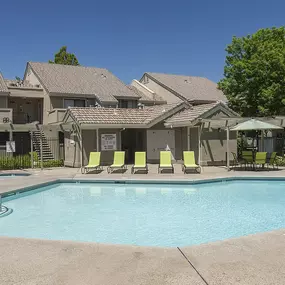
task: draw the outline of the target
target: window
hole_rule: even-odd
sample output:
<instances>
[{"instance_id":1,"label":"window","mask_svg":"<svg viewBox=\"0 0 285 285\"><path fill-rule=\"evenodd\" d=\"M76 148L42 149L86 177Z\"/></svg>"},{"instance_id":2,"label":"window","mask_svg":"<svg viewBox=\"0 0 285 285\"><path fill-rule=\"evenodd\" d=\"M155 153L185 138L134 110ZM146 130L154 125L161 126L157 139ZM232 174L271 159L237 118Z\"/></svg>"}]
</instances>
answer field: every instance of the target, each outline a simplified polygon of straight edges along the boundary
<instances>
[{"instance_id":1,"label":"window","mask_svg":"<svg viewBox=\"0 0 285 285\"><path fill-rule=\"evenodd\" d=\"M137 108L137 101L135 100L119 100L119 108Z\"/></svg>"},{"instance_id":2,"label":"window","mask_svg":"<svg viewBox=\"0 0 285 285\"><path fill-rule=\"evenodd\" d=\"M73 107L85 107L85 100L83 99L64 99L64 108Z\"/></svg>"}]
</instances>

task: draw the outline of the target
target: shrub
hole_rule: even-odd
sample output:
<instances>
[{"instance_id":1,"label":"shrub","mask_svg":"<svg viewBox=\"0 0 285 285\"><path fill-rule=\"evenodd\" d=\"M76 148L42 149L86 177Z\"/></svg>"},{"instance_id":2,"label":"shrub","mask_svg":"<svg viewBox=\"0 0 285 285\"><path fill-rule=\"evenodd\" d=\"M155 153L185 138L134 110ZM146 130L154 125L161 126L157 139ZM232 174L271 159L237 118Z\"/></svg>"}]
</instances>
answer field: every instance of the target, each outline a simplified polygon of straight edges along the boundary
<instances>
[{"instance_id":1,"label":"shrub","mask_svg":"<svg viewBox=\"0 0 285 285\"><path fill-rule=\"evenodd\" d=\"M285 166L285 157L279 156L277 156L276 159L276 164L279 166Z\"/></svg>"},{"instance_id":2,"label":"shrub","mask_svg":"<svg viewBox=\"0 0 285 285\"><path fill-rule=\"evenodd\" d=\"M0 169L5 170L13 169L30 168L31 166L31 160L29 155L21 155L17 156L10 156L0 157Z\"/></svg>"},{"instance_id":3,"label":"shrub","mask_svg":"<svg viewBox=\"0 0 285 285\"><path fill-rule=\"evenodd\" d=\"M64 165L64 161L62 160L48 160L50 161L45 161L43 162L43 166L44 168L53 167L62 167Z\"/></svg>"},{"instance_id":4,"label":"shrub","mask_svg":"<svg viewBox=\"0 0 285 285\"><path fill-rule=\"evenodd\" d=\"M3 170L21 169L26 168L31 168L31 156L27 154L28 155L8 156L9 155L0 157L0 169ZM62 160L50 160L48 161L43 161L43 166L44 168L55 167L60 167L64 165L64 161ZM41 164L36 153L33 153L34 157L34 167L39 168L41 167Z\"/></svg>"}]
</instances>

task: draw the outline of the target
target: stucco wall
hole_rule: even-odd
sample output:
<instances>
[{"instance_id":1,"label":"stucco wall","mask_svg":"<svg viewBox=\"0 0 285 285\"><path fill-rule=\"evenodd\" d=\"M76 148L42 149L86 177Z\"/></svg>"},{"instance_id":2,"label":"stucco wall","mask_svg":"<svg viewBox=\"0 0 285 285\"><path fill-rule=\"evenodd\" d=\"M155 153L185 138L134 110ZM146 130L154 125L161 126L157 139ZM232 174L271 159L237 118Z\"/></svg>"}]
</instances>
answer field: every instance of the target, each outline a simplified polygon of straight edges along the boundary
<instances>
[{"instance_id":1,"label":"stucco wall","mask_svg":"<svg viewBox=\"0 0 285 285\"><path fill-rule=\"evenodd\" d=\"M176 128L175 131L175 149L176 147L175 153L175 157L176 161L182 162L183 158L183 151L186 151L188 146L187 145L187 128L185 127L183 128Z\"/></svg>"},{"instance_id":2,"label":"stucco wall","mask_svg":"<svg viewBox=\"0 0 285 285\"><path fill-rule=\"evenodd\" d=\"M30 122L38 121L42 123L41 119L42 105L42 99L32 98L28 98L14 97L9 99L8 108L14 109L13 110L13 122L20 124L29 122L27 120Z\"/></svg>"},{"instance_id":3,"label":"stucco wall","mask_svg":"<svg viewBox=\"0 0 285 285\"><path fill-rule=\"evenodd\" d=\"M3 123L3 119L9 118L9 119L11 122L13 118L12 117L12 109L4 108L0 108L0 123Z\"/></svg>"},{"instance_id":4,"label":"stucco wall","mask_svg":"<svg viewBox=\"0 0 285 285\"><path fill-rule=\"evenodd\" d=\"M201 135L201 165L226 165L226 131L220 131L216 129L203 129ZM199 140L198 135L198 128L190 128L190 150L195 152L195 158L197 164L199 160L199 149L198 144ZM230 152L236 152L237 148L236 133L231 131L230 136L229 146L230 148Z\"/></svg>"},{"instance_id":5,"label":"stucco wall","mask_svg":"<svg viewBox=\"0 0 285 285\"><path fill-rule=\"evenodd\" d=\"M141 82L150 89L154 91L157 94L167 101L167 103L172 103L179 102L182 100L180 99L172 93L149 78L148 77L148 82L144 83L145 82Z\"/></svg>"},{"instance_id":6,"label":"stucco wall","mask_svg":"<svg viewBox=\"0 0 285 285\"><path fill-rule=\"evenodd\" d=\"M81 155L80 146L80 142L77 134L70 134L69 132L65 132L65 137L64 141L65 149L65 159L64 164L65 166L74 167L80 167L80 153ZM71 141L73 142L75 143L71 143Z\"/></svg>"},{"instance_id":7,"label":"stucco wall","mask_svg":"<svg viewBox=\"0 0 285 285\"><path fill-rule=\"evenodd\" d=\"M33 72L30 68L29 65L26 72L26 77L24 79L30 82L30 84L35 85L40 85L40 82L39 81Z\"/></svg>"},{"instance_id":8,"label":"stucco wall","mask_svg":"<svg viewBox=\"0 0 285 285\"><path fill-rule=\"evenodd\" d=\"M48 114L51 109L51 105L50 96L46 93L48 92L44 91L43 108L43 124L48 124Z\"/></svg>"},{"instance_id":9,"label":"stucco wall","mask_svg":"<svg viewBox=\"0 0 285 285\"><path fill-rule=\"evenodd\" d=\"M213 130L203 130L201 136L201 165L226 165L226 131L222 130L223 131ZM235 152L236 154L237 149L236 132L230 132L230 137L229 144L230 152Z\"/></svg>"},{"instance_id":10,"label":"stucco wall","mask_svg":"<svg viewBox=\"0 0 285 285\"><path fill-rule=\"evenodd\" d=\"M73 136L74 144L70 144L70 133L66 132L65 135L65 165L73 167L81 167L80 156L80 146L79 141L77 135ZM83 152L83 166L88 164L90 152L96 151L96 130L82 130ZM121 142L120 131L115 129L103 129L99 131L99 149L101 152L101 165L109 165L113 163L113 159L114 151L101 151L101 134L115 133L117 136L117 150L121 150Z\"/></svg>"},{"instance_id":11,"label":"stucco wall","mask_svg":"<svg viewBox=\"0 0 285 285\"><path fill-rule=\"evenodd\" d=\"M8 97L6 96L0 96L0 108L7 108L8 104Z\"/></svg>"}]
</instances>

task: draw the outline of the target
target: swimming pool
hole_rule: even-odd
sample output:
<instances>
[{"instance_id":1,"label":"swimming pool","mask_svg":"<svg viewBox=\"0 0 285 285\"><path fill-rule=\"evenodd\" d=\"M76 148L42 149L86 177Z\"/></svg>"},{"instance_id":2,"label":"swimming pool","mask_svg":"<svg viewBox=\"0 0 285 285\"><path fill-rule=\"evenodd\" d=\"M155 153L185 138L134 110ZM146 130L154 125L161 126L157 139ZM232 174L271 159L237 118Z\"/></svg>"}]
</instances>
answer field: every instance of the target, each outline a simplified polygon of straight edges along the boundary
<instances>
[{"instance_id":1,"label":"swimming pool","mask_svg":"<svg viewBox=\"0 0 285 285\"><path fill-rule=\"evenodd\" d=\"M197 184L131 184L97 183L58 183L20 194L4 198L4 205L13 209L13 213L0 219L0 235L15 237L42 238L46 239L63 240L89 241L105 243L156 246L183 246L197 244L277 229L285 226L285 181L235 180L231 181Z\"/></svg>"}]
</instances>

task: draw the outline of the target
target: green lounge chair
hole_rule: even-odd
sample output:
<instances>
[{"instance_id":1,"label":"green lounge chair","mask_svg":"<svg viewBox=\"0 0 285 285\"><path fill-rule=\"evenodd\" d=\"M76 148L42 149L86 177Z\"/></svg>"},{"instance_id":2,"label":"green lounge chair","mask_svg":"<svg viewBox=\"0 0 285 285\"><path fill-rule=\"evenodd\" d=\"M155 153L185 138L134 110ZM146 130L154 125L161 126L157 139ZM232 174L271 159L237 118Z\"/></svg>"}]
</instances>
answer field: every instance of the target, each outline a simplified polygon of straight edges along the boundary
<instances>
[{"instance_id":1,"label":"green lounge chair","mask_svg":"<svg viewBox=\"0 0 285 285\"><path fill-rule=\"evenodd\" d=\"M148 167L146 163L146 152L135 152L135 162L133 166L132 165L131 173L134 174L136 170L146 170L144 171L148 172Z\"/></svg>"},{"instance_id":2,"label":"green lounge chair","mask_svg":"<svg viewBox=\"0 0 285 285\"><path fill-rule=\"evenodd\" d=\"M278 164L276 163L277 153L278 152L272 152L270 156L270 158L268 162L268 167L271 166L273 167L274 170L274 166L276 166L278 170Z\"/></svg>"},{"instance_id":3,"label":"green lounge chair","mask_svg":"<svg viewBox=\"0 0 285 285\"><path fill-rule=\"evenodd\" d=\"M121 169L126 169L125 160L125 151L115 151L114 153L114 157L113 164L108 167L107 169L108 173L112 173L114 170Z\"/></svg>"},{"instance_id":4,"label":"green lounge chair","mask_svg":"<svg viewBox=\"0 0 285 285\"><path fill-rule=\"evenodd\" d=\"M255 164L255 168L256 170L256 166L259 165L263 167L264 167L265 163L266 165L266 160L267 152L257 152L255 157L254 166Z\"/></svg>"},{"instance_id":5,"label":"green lounge chair","mask_svg":"<svg viewBox=\"0 0 285 285\"><path fill-rule=\"evenodd\" d=\"M174 168L171 159L171 152L169 151L160 151L160 162L158 168L158 173L162 171L164 169L171 169L172 173L174 173Z\"/></svg>"},{"instance_id":6,"label":"green lounge chair","mask_svg":"<svg viewBox=\"0 0 285 285\"><path fill-rule=\"evenodd\" d=\"M85 175L90 169L102 169L102 166L100 164L100 160L101 152L90 152L89 159L89 161L88 166L87 164L84 168Z\"/></svg>"},{"instance_id":7,"label":"green lounge chair","mask_svg":"<svg viewBox=\"0 0 285 285\"><path fill-rule=\"evenodd\" d=\"M249 165L253 166L253 161L254 163L253 156L253 152L251 151L242 151L242 160L244 161L245 165L245 166Z\"/></svg>"},{"instance_id":8,"label":"green lounge chair","mask_svg":"<svg viewBox=\"0 0 285 285\"><path fill-rule=\"evenodd\" d=\"M195 163L195 158L194 151L183 151L183 158L184 162L182 168L182 172L183 170L184 174L188 171L186 170L191 170L193 169L197 171L199 174L201 171L201 167Z\"/></svg>"}]
</instances>

